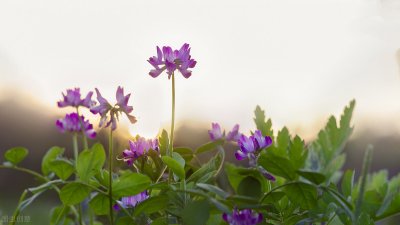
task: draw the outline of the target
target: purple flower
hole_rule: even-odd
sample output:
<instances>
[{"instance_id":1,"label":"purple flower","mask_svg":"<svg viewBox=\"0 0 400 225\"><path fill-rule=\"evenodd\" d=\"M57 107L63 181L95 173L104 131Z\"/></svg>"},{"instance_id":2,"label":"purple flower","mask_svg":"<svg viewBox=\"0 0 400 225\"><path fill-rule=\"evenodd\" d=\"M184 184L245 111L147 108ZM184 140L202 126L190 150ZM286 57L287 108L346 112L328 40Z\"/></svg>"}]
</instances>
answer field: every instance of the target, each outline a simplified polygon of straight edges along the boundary
<instances>
[{"instance_id":1,"label":"purple flower","mask_svg":"<svg viewBox=\"0 0 400 225\"><path fill-rule=\"evenodd\" d=\"M158 139L151 139L147 140L143 137L139 137L136 141L129 141L129 149L124 150L123 153L123 159L129 166L132 165L135 160L144 155L146 155L149 150L152 149L156 151L159 151Z\"/></svg>"},{"instance_id":2,"label":"purple flower","mask_svg":"<svg viewBox=\"0 0 400 225\"><path fill-rule=\"evenodd\" d=\"M255 225L261 222L262 222L263 217L261 213L253 212L251 209L237 210L236 207L231 215L229 215L225 213L223 215L223 219L228 223L231 225Z\"/></svg>"},{"instance_id":3,"label":"purple flower","mask_svg":"<svg viewBox=\"0 0 400 225\"><path fill-rule=\"evenodd\" d=\"M222 133L220 125L217 123L212 123L212 129L208 131L209 135L211 140L214 141L221 139L223 137L223 133Z\"/></svg>"},{"instance_id":4,"label":"purple flower","mask_svg":"<svg viewBox=\"0 0 400 225\"><path fill-rule=\"evenodd\" d=\"M256 149L260 149L268 147L272 144L272 140L271 137L262 135L260 130L256 130L253 136L254 138L254 142L256 146Z\"/></svg>"},{"instance_id":5,"label":"purple flower","mask_svg":"<svg viewBox=\"0 0 400 225\"><path fill-rule=\"evenodd\" d=\"M165 70L167 70L169 80L171 76L177 69L185 78L190 78L192 71L188 69L195 67L196 63L195 59L191 59L190 50L189 44L185 43L179 50L172 50L172 48L168 46L163 46L162 50L157 45L157 56L150 57L148 61L154 68L148 74L153 77L157 77Z\"/></svg>"},{"instance_id":6,"label":"purple flower","mask_svg":"<svg viewBox=\"0 0 400 225\"><path fill-rule=\"evenodd\" d=\"M96 89L97 98L99 105L92 106L90 110L93 114L100 114L101 118L99 126L102 127L106 123L105 127L111 126L111 130L115 130L117 126L117 121L120 115L123 113L127 116L131 123L135 123L137 118L130 114L133 110L133 106L128 106L128 102L131 94L125 96L123 88L119 86L116 93L116 97L117 103L113 106L103 97L97 88ZM108 118L108 113L109 115L109 121Z\"/></svg>"},{"instance_id":7,"label":"purple flower","mask_svg":"<svg viewBox=\"0 0 400 225\"><path fill-rule=\"evenodd\" d=\"M121 201L118 201L118 204L116 204L112 207L114 207L114 210L120 210L120 206L124 208L130 208L134 207L139 203L149 198L147 191L145 191L136 195L127 197L122 197Z\"/></svg>"},{"instance_id":8,"label":"purple flower","mask_svg":"<svg viewBox=\"0 0 400 225\"><path fill-rule=\"evenodd\" d=\"M239 125L237 124L233 127L232 131L228 132L228 134L226 138L227 141L238 141L240 136L239 129Z\"/></svg>"},{"instance_id":9,"label":"purple flower","mask_svg":"<svg viewBox=\"0 0 400 225\"><path fill-rule=\"evenodd\" d=\"M66 114L65 118L59 119L56 121L56 125L60 132L74 132L78 133L82 132L82 128L81 123L83 124L84 132L87 137L92 139L96 137L96 133L93 128L93 127L92 123L91 125L87 119L86 122L84 116L80 116L80 119L77 113L72 113L70 114Z\"/></svg>"},{"instance_id":10,"label":"purple flower","mask_svg":"<svg viewBox=\"0 0 400 225\"><path fill-rule=\"evenodd\" d=\"M77 107L81 106L89 108L95 104L95 101L92 101L91 99L93 92L89 92L85 98L83 99L81 99L80 89L78 88L74 88L76 89L67 89L66 94L62 93L63 97L63 100L57 102L58 107L66 107L68 106Z\"/></svg>"}]
</instances>

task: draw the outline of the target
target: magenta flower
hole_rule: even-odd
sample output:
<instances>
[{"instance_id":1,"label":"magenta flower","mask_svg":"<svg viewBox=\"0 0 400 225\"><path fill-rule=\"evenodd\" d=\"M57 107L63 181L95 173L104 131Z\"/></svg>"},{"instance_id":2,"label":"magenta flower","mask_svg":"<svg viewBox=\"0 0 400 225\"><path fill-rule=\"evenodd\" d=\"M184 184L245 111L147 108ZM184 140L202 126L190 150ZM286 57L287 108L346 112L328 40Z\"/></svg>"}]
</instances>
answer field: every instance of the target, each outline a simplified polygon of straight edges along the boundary
<instances>
[{"instance_id":1,"label":"magenta flower","mask_svg":"<svg viewBox=\"0 0 400 225\"><path fill-rule=\"evenodd\" d=\"M238 210L235 207L232 214L228 215L229 214L224 213L222 217L229 225L255 225L263 221L263 217L261 213L254 212L250 209Z\"/></svg>"},{"instance_id":2,"label":"magenta flower","mask_svg":"<svg viewBox=\"0 0 400 225\"><path fill-rule=\"evenodd\" d=\"M260 149L268 147L272 144L272 140L271 137L262 135L260 130L256 130L253 136L254 138L254 142L256 146L256 149Z\"/></svg>"},{"instance_id":3,"label":"magenta flower","mask_svg":"<svg viewBox=\"0 0 400 225\"><path fill-rule=\"evenodd\" d=\"M113 106L103 97L97 88L96 89L97 98L99 105L92 106L90 110L93 114L100 114L101 118L99 126L102 127L106 123L105 127L111 126L111 130L115 130L117 126L117 121L120 115L123 113L127 116L131 123L135 123L137 118L130 114L133 110L133 106L128 106L128 102L131 94L125 96L123 88L119 86L116 93L116 97L117 103ZM109 115L109 120L107 119Z\"/></svg>"},{"instance_id":4,"label":"magenta flower","mask_svg":"<svg viewBox=\"0 0 400 225\"><path fill-rule=\"evenodd\" d=\"M238 141L240 137L239 129L239 125L237 124L233 127L232 131L228 132L228 134L226 138L227 141Z\"/></svg>"},{"instance_id":5,"label":"magenta flower","mask_svg":"<svg viewBox=\"0 0 400 225\"><path fill-rule=\"evenodd\" d=\"M95 101L92 101L91 99L93 92L88 92L87 96L83 99L81 99L80 89L78 88L74 88L76 89L67 89L66 94L62 93L63 97L63 100L58 101L57 104L60 108L69 106L76 107L82 106L85 107L89 108L95 104Z\"/></svg>"},{"instance_id":6,"label":"magenta flower","mask_svg":"<svg viewBox=\"0 0 400 225\"><path fill-rule=\"evenodd\" d=\"M93 128L93 127L92 123L91 125L88 120L85 120L84 116L80 116L80 119L77 113L73 113L69 114L66 114L65 118L59 119L56 121L56 125L60 132L71 132L80 133L82 132L82 128L81 123L83 124L84 132L87 137L92 139L96 137L96 133Z\"/></svg>"},{"instance_id":7,"label":"magenta flower","mask_svg":"<svg viewBox=\"0 0 400 225\"><path fill-rule=\"evenodd\" d=\"M208 131L210 138L213 141L215 141L219 139L223 138L224 135L223 134L221 130L221 128L219 124L217 123L212 123L212 129Z\"/></svg>"},{"instance_id":8,"label":"magenta flower","mask_svg":"<svg viewBox=\"0 0 400 225\"><path fill-rule=\"evenodd\" d=\"M208 130L209 136L212 141L214 141L225 138L225 130L223 133L220 126L218 123L212 123L212 129L210 130ZM240 135L239 130L239 125L237 124L233 127L232 131L228 132L228 136L227 134L226 139L228 141L236 141L238 140Z\"/></svg>"},{"instance_id":9,"label":"magenta flower","mask_svg":"<svg viewBox=\"0 0 400 225\"><path fill-rule=\"evenodd\" d=\"M130 208L134 207L141 202L149 198L147 191L145 191L136 195L127 197L122 197L121 201L118 201L119 204L116 204L112 207L114 207L114 210L120 210L120 206L124 208Z\"/></svg>"},{"instance_id":10,"label":"magenta flower","mask_svg":"<svg viewBox=\"0 0 400 225\"><path fill-rule=\"evenodd\" d=\"M136 141L129 141L129 146L130 148L123 151L123 159L129 166L132 165L135 160L142 156L147 154L147 152L151 149L157 151L159 151L158 139L151 139L147 140L143 137L139 137Z\"/></svg>"},{"instance_id":11,"label":"magenta flower","mask_svg":"<svg viewBox=\"0 0 400 225\"><path fill-rule=\"evenodd\" d=\"M167 70L169 80L173 73L177 70L186 78L190 78L192 71L188 69L195 67L196 63L195 59L191 59L190 50L189 44L185 43L179 50L172 50L172 48L168 46L164 46L161 51L160 47L157 46L157 56L150 57L148 61L154 68L148 74L153 77L157 77L165 70Z\"/></svg>"}]
</instances>

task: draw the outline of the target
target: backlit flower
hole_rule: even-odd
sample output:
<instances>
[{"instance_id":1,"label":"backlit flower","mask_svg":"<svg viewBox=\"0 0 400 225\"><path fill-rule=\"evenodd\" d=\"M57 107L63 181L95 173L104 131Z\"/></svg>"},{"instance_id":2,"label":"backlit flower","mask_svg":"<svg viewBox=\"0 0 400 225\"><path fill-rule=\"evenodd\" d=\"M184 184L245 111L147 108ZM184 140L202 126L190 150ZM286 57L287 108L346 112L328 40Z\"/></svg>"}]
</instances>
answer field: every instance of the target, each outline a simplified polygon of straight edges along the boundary
<instances>
[{"instance_id":1,"label":"backlit flower","mask_svg":"<svg viewBox=\"0 0 400 225\"><path fill-rule=\"evenodd\" d=\"M88 92L87 96L83 99L81 99L80 89L79 88L76 88L72 89L67 89L66 94L62 93L63 97L63 99L57 102L58 107L66 107L68 106L77 107L81 106L89 108L95 104L95 101L91 100L91 99L93 92Z\"/></svg>"},{"instance_id":2,"label":"backlit flower","mask_svg":"<svg viewBox=\"0 0 400 225\"><path fill-rule=\"evenodd\" d=\"M129 149L124 150L122 154L123 154L123 159L128 165L132 165L135 160L142 156L147 154L147 152L151 149L157 151L159 151L158 139L148 139L148 140L140 136L137 140L133 141L129 141Z\"/></svg>"},{"instance_id":3,"label":"backlit flower","mask_svg":"<svg viewBox=\"0 0 400 225\"><path fill-rule=\"evenodd\" d=\"M246 158L247 157L252 158L250 157L255 157L254 153L264 148L266 148L272 145L272 141L271 137L267 136L263 136L259 130L256 130L254 134L249 137L244 136L246 135L241 135L238 141L238 146L239 144L240 149L235 152L235 156L237 160L242 160Z\"/></svg>"},{"instance_id":4,"label":"backlit flower","mask_svg":"<svg viewBox=\"0 0 400 225\"><path fill-rule=\"evenodd\" d=\"M260 130L256 130L253 136L254 138L254 142L256 146L257 149L260 149L268 147L272 144L272 140L271 137L262 135Z\"/></svg>"},{"instance_id":5,"label":"backlit flower","mask_svg":"<svg viewBox=\"0 0 400 225\"><path fill-rule=\"evenodd\" d=\"M60 132L74 132L78 133L82 132L82 128L81 123L83 126L85 135L89 138L93 138L92 139L96 137L96 133L93 128L93 127L92 123L91 125L88 120L85 120L84 116L80 116L80 119L77 113L66 114L65 118L59 119L56 121L56 125Z\"/></svg>"},{"instance_id":6,"label":"backlit flower","mask_svg":"<svg viewBox=\"0 0 400 225\"><path fill-rule=\"evenodd\" d=\"M212 129L208 131L210 139L213 141L220 139L223 137L223 133L222 133L220 125L217 123L212 123Z\"/></svg>"},{"instance_id":7,"label":"backlit flower","mask_svg":"<svg viewBox=\"0 0 400 225\"><path fill-rule=\"evenodd\" d=\"M230 225L255 225L261 222L262 222L263 217L261 213L254 212L250 209L246 209L242 210L234 209L232 214L228 214L224 213L223 215L223 219Z\"/></svg>"},{"instance_id":8,"label":"backlit flower","mask_svg":"<svg viewBox=\"0 0 400 225\"><path fill-rule=\"evenodd\" d=\"M105 127L111 126L111 130L115 130L117 126L117 121L119 117L123 113L127 116L131 123L135 123L137 118L130 114L133 110L133 106L128 106L128 102L131 94L125 96L123 88L119 86L116 93L116 97L117 103L113 106L103 97L97 88L96 89L97 99L100 104L91 107L90 111L94 114L100 114L101 118L99 126L102 127L105 123Z\"/></svg>"},{"instance_id":9,"label":"backlit flower","mask_svg":"<svg viewBox=\"0 0 400 225\"><path fill-rule=\"evenodd\" d=\"M188 70L195 67L197 61L191 58L189 44L185 43L179 50L173 50L170 46L165 46L161 49L157 45L157 56L150 57L148 61L154 68L149 73L149 75L155 78L161 74L165 69L168 75L169 79L173 73L177 70L186 78L190 78L192 71Z\"/></svg>"}]
</instances>

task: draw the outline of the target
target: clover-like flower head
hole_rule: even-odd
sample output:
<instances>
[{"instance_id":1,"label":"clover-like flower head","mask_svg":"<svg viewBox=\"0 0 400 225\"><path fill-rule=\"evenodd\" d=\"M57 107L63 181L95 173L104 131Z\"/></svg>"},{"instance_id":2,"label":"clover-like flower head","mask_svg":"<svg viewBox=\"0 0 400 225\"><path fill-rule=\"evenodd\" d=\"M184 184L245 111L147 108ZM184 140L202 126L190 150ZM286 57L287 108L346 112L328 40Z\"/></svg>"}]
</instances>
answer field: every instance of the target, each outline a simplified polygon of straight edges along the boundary
<instances>
[{"instance_id":1,"label":"clover-like flower head","mask_svg":"<svg viewBox=\"0 0 400 225\"><path fill-rule=\"evenodd\" d=\"M223 215L223 219L230 225L255 225L261 222L262 222L263 217L261 213L254 212L250 209L247 209L239 210L235 208L232 213L233 214L228 214L224 213Z\"/></svg>"},{"instance_id":2,"label":"clover-like flower head","mask_svg":"<svg viewBox=\"0 0 400 225\"><path fill-rule=\"evenodd\" d=\"M165 69L169 79L177 69L185 78L189 78L193 72L188 69L194 68L197 62L191 58L189 44L185 43L179 50L174 50L168 46L162 46L162 50L157 45L157 56L150 57L148 61L154 68L148 74L153 77L158 77Z\"/></svg>"},{"instance_id":3,"label":"clover-like flower head","mask_svg":"<svg viewBox=\"0 0 400 225\"><path fill-rule=\"evenodd\" d=\"M92 139L96 137L96 133L93 128L93 125L87 120L85 120L84 116L80 116L80 119L77 113L72 113L70 114L65 114L67 115L63 118L56 121L56 125L60 132L65 133L63 132L81 133L82 131L82 126L80 125L83 125L83 130L85 134L87 137Z\"/></svg>"},{"instance_id":4,"label":"clover-like flower head","mask_svg":"<svg viewBox=\"0 0 400 225\"><path fill-rule=\"evenodd\" d=\"M58 107L62 108L68 106L77 107L81 106L89 108L93 106L96 103L91 98L93 94L93 92L88 92L88 93L84 99L81 99L81 95L80 90L79 88L76 88L72 89L68 89L66 90L66 94L62 93L63 97L63 99L57 102Z\"/></svg>"}]
</instances>

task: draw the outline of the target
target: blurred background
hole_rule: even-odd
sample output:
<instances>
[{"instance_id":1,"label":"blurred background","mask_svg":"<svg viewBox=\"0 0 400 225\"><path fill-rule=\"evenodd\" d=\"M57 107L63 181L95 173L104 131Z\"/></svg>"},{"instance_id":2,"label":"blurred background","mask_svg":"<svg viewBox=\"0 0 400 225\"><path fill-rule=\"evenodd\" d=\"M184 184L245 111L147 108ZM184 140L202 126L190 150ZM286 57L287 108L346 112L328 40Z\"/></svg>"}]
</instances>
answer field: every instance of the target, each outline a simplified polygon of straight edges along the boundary
<instances>
[{"instance_id":1,"label":"blurred background","mask_svg":"<svg viewBox=\"0 0 400 225\"><path fill-rule=\"evenodd\" d=\"M127 139L138 134L149 138L157 135L161 128L168 128L170 117L170 83L165 74L156 79L147 75L152 66L145 61L156 53L156 46L169 45L177 49L184 43L190 43L192 56L198 63L189 79L177 76L177 121L176 145L196 147L208 140L207 130L212 122L218 122L227 130L239 123L244 134L255 128L252 119L255 106L260 105L272 119L275 131L287 125L292 134L299 134L308 142L312 141L332 113L338 117L344 107L352 98L357 101L353 122L355 129L350 142L346 145L347 159L346 168L360 169L364 150L367 144L375 145L373 170L387 168L391 177L400 171L400 0L294 0L214 1L210 0L196 1L107 1L1 0L0 8L0 161L7 149L14 146L24 146L30 148L30 156L22 165L39 171L41 158L51 146L59 145L71 150L71 136L57 132L55 120L71 110L57 108L56 103L67 88L80 87L83 94L97 87L107 99L114 99L116 87L121 84L132 96L130 102L138 119L137 124L132 125L122 118L117 149L122 150L127 144ZM0 170L0 215L10 215L22 190L36 183L33 179L17 172ZM59 202L57 196L48 194L24 212L31 217L32 224L47 224L49 208ZM94 124L97 120L88 112L84 112ZM100 141L105 136L100 132ZM394 221L385 224L399 224Z\"/></svg>"}]
</instances>

